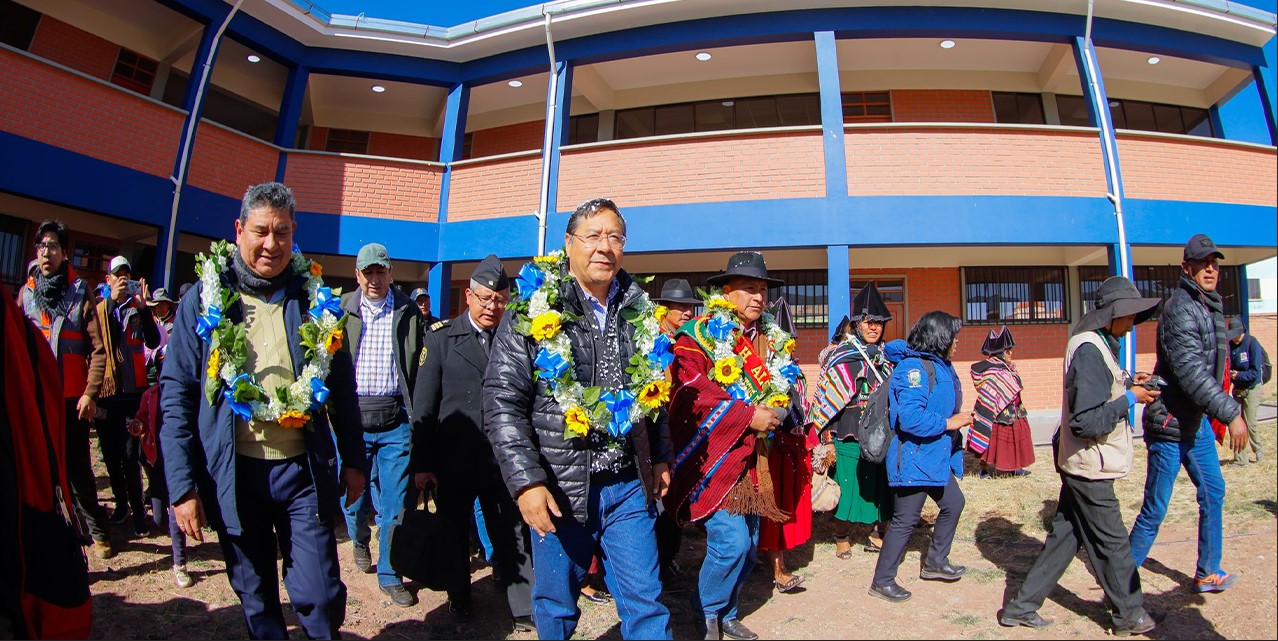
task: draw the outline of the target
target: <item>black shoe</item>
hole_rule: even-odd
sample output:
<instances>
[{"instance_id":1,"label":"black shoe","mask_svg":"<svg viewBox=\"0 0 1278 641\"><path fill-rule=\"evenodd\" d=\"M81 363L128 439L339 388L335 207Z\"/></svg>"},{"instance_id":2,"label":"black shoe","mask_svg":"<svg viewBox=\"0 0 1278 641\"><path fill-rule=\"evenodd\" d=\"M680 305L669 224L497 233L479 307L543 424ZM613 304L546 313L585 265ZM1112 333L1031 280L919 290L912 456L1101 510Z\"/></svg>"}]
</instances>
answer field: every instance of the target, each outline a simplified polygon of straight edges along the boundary
<instances>
[{"instance_id":1,"label":"black shoe","mask_svg":"<svg viewBox=\"0 0 1278 641\"><path fill-rule=\"evenodd\" d=\"M460 623L466 623L472 620L472 612L470 604L450 600L448 603L448 609L449 613L455 622Z\"/></svg>"},{"instance_id":2,"label":"black shoe","mask_svg":"<svg viewBox=\"0 0 1278 641\"><path fill-rule=\"evenodd\" d=\"M885 586L878 586L872 585L869 590L869 594L890 602L904 602L911 598L912 593L895 582L893 582Z\"/></svg>"},{"instance_id":3,"label":"black shoe","mask_svg":"<svg viewBox=\"0 0 1278 641\"><path fill-rule=\"evenodd\" d=\"M151 531L151 521L145 514L134 517L133 530L136 538L144 538L150 535Z\"/></svg>"},{"instance_id":4,"label":"black shoe","mask_svg":"<svg viewBox=\"0 0 1278 641\"><path fill-rule=\"evenodd\" d=\"M109 518L110 523L114 525L121 525L126 522L131 511L127 505L117 504L113 510Z\"/></svg>"},{"instance_id":5,"label":"black shoe","mask_svg":"<svg viewBox=\"0 0 1278 641\"><path fill-rule=\"evenodd\" d=\"M925 565L922 567L919 575L920 579L927 580L936 580L950 582L954 582L960 580L967 568L965 566L952 564L947 561L938 568L930 568Z\"/></svg>"},{"instance_id":6,"label":"black shoe","mask_svg":"<svg viewBox=\"0 0 1278 641\"><path fill-rule=\"evenodd\" d=\"M405 588L403 584L388 585L380 586L380 591L390 597L393 603L398 606L407 608L416 604L417 600L414 594Z\"/></svg>"},{"instance_id":7,"label":"black shoe","mask_svg":"<svg viewBox=\"0 0 1278 641\"><path fill-rule=\"evenodd\" d=\"M719 623L717 618L710 618L701 622L703 633L703 638L707 641L720 641L721 637Z\"/></svg>"},{"instance_id":8,"label":"black shoe","mask_svg":"<svg viewBox=\"0 0 1278 641\"><path fill-rule=\"evenodd\" d=\"M1115 625L1112 633L1115 636L1121 636L1142 635L1151 632L1156 626L1154 621L1147 613L1134 623L1119 625Z\"/></svg>"},{"instance_id":9,"label":"black shoe","mask_svg":"<svg viewBox=\"0 0 1278 641\"><path fill-rule=\"evenodd\" d=\"M513 626L515 632L535 632L536 628L532 617L527 615L514 617Z\"/></svg>"},{"instance_id":10,"label":"black shoe","mask_svg":"<svg viewBox=\"0 0 1278 641\"><path fill-rule=\"evenodd\" d=\"M1030 612L1016 616L1001 613L999 621L1001 625L1009 627L1022 626L1037 629L1048 627L1052 624L1051 620L1043 618L1036 612Z\"/></svg>"},{"instance_id":11,"label":"black shoe","mask_svg":"<svg viewBox=\"0 0 1278 641\"><path fill-rule=\"evenodd\" d=\"M372 560L369 546L356 543L353 546L353 557L355 565L360 572L366 573L370 573L372 569Z\"/></svg>"},{"instance_id":12,"label":"black shoe","mask_svg":"<svg viewBox=\"0 0 1278 641\"><path fill-rule=\"evenodd\" d=\"M758 639L758 635L743 624L739 619L734 618L724 620L720 623L719 628L724 638L742 641L752 641Z\"/></svg>"}]
</instances>

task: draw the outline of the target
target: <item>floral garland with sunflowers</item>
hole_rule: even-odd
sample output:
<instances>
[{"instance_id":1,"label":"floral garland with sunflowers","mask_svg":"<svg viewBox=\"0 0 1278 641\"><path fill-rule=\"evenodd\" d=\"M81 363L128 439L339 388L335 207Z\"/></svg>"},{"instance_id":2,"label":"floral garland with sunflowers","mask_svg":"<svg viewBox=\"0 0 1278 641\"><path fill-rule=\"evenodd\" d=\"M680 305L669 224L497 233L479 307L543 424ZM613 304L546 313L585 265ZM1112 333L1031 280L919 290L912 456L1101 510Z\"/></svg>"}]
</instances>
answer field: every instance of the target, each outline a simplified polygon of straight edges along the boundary
<instances>
[{"instance_id":1,"label":"floral garland with sunflowers","mask_svg":"<svg viewBox=\"0 0 1278 641\"><path fill-rule=\"evenodd\" d=\"M734 399L750 402L752 396L742 379L745 358L737 352L737 340L740 330L740 323L735 305L724 296L721 289L716 288L701 292L707 311L705 336L698 339L707 343L714 363L713 378ZM802 370L793 361L792 355L796 345L794 337L780 327L771 313L763 312L758 321L760 328L771 348L763 359L770 377L754 397L760 399L759 404L771 407L787 407L790 402L789 392L802 375Z\"/></svg>"},{"instance_id":2,"label":"floral garland with sunflowers","mask_svg":"<svg viewBox=\"0 0 1278 641\"><path fill-rule=\"evenodd\" d=\"M637 348L626 370L630 380L624 389L605 391L597 386L586 387L576 380L571 341L562 329L563 323L578 321L579 317L564 310L558 300L560 289L574 280L567 268L567 260L563 251L556 251L524 265L516 279L517 301L508 309L515 314L512 328L521 335L531 337L538 347L534 362L534 377L546 380L553 397L564 413L564 436L569 439L586 437L592 430L606 433L615 438L628 434L634 423L645 417L655 418L662 405L670 399L670 385L665 378L665 370L673 359L672 342L660 330L659 309L645 293L620 311L621 317L635 328L634 339Z\"/></svg>"},{"instance_id":3,"label":"floral garland with sunflowers","mask_svg":"<svg viewBox=\"0 0 1278 641\"><path fill-rule=\"evenodd\" d=\"M210 348L203 391L211 406L221 393L234 413L245 421L277 422L283 428L295 429L307 426L330 394L324 383L330 371L333 355L342 345L347 315L340 308L340 292L324 286L321 265L304 257L295 244L289 266L294 273L307 278L305 287L310 304L306 321L299 329L306 360L299 377L289 384L268 392L255 379L253 375L242 371L248 352L246 332L242 323L233 323L223 314L239 297L238 293L224 289L221 278L236 247L223 239L212 244L209 255L201 254L197 257L196 270L202 285L196 333Z\"/></svg>"}]
</instances>

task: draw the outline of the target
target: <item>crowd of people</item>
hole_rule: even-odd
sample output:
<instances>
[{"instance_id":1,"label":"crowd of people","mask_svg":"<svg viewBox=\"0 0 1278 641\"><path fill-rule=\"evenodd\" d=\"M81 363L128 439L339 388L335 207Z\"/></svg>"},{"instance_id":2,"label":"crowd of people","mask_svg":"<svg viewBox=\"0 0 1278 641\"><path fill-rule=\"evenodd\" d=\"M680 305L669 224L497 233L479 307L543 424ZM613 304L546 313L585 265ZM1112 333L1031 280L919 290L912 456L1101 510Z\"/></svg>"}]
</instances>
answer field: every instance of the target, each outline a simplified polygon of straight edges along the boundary
<instances>
[{"instance_id":1,"label":"crowd of people","mask_svg":"<svg viewBox=\"0 0 1278 641\"><path fill-rule=\"evenodd\" d=\"M739 612L740 593L761 554L778 593L795 592L806 579L786 566L784 552L809 543L813 530L812 473L831 473L840 494L832 509L836 559L850 559L857 547L878 555L868 594L896 604L912 598L896 577L928 497L939 509L918 577L957 583L967 570L950 556L965 499L960 482L969 455L983 478L1024 476L1035 458L1012 334L1005 326L988 332L970 372L978 398L966 403L954 361L964 323L942 310L924 313L901 340L884 341L891 313L873 282L862 288L818 361L820 374L810 386L795 358L796 334L784 305L769 306L768 291L779 286L760 252L736 252L703 292L673 278L651 299L623 267L627 224L616 202L597 198L578 207L566 223L564 249L521 266L513 280L499 257L491 254L471 273L459 315L437 321L426 290L400 291L386 247L370 242L355 257L356 290L339 295L323 283L323 267L294 246L295 202L286 185L265 182L246 191L231 243L219 242L197 258L198 281L175 297L138 279L124 256L112 259L99 297L67 262L67 229L55 220L39 225L30 279L16 302L56 355L65 407L65 471L74 515L94 556L110 558L112 526L140 536L159 526L171 534L175 585L191 586L184 548L213 528L251 638L288 638L279 592L280 576L308 638L338 638L347 605L335 530L343 515L356 569L372 575L393 605L411 608L417 600L392 552L391 531L418 505L431 500L448 531L435 540L468 559L472 527L477 525L496 582L505 590L512 627L547 639L572 637L580 615L577 599L615 600L624 638L671 638L670 612L660 598L666 581L685 572L676 560L684 527L702 528L707 544L687 606L707 639L756 639ZM1124 276L1107 279L1064 347L1063 407L1052 449L1061 495L1046 542L1023 585L998 615L1003 626L1046 627L1037 611L1080 547L1087 551L1120 634L1148 633L1155 624L1143 607L1138 570L1156 537L1180 466L1199 489L1200 533L1194 591L1223 592L1238 579L1221 567L1223 480L1214 446L1213 420L1242 466L1263 455L1252 427L1266 355L1235 319L1226 319L1216 285L1222 251L1200 234L1185 246L1181 285L1161 311L1153 373L1126 373L1119 364L1119 339L1158 309ZM1112 486L1133 468L1132 408L1141 403L1148 458L1144 504L1129 534ZM458 624L473 618L469 564L460 562L430 570ZM89 445L95 428L116 504L110 513L99 505Z\"/></svg>"}]
</instances>

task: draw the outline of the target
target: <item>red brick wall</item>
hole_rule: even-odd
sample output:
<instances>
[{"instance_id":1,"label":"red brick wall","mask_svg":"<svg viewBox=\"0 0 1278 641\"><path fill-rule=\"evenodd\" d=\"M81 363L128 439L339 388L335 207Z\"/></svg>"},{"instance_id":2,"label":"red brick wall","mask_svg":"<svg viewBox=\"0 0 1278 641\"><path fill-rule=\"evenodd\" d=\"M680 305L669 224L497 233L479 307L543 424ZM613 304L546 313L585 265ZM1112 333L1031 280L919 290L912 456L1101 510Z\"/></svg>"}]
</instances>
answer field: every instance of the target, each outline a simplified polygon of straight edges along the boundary
<instances>
[{"instance_id":1,"label":"red brick wall","mask_svg":"<svg viewBox=\"0 0 1278 641\"><path fill-rule=\"evenodd\" d=\"M378 132L374 131L370 133L368 153L374 155L418 160L437 161L439 152L440 140L435 138Z\"/></svg>"},{"instance_id":2,"label":"red brick wall","mask_svg":"<svg viewBox=\"0 0 1278 641\"><path fill-rule=\"evenodd\" d=\"M906 128L902 129L853 129L845 135L849 189L852 196L903 194L940 195L980 194L1078 196L1094 196L1105 193L1106 185L1095 133L1042 130Z\"/></svg>"},{"instance_id":3,"label":"red brick wall","mask_svg":"<svg viewBox=\"0 0 1278 641\"><path fill-rule=\"evenodd\" d=\"M220 128L207 122L202 122L197 130L196 140L192 150L188 175L189 184L212 192L240 199L250 185L275 180L279 154L276 149L252 138Z\"/></svg>"},{"instance_id":4,"label":"red brick wall","mask_svg":"<svg viewBox=\"0 0 1278 641\"><path fill-rule=\"evenodd\" d=\"M32 54L48 59L96 78L110 80L121 47L116 44L44 14L40 20L29 50Z\"/></svg>"},{"instance_id":5,"label":"red brick wall","mask_svg":"<svg viewBox=\"0 0 1278 641\"><path fill-rule=\"evenodd\" d=\"M153 103L130 92L103 85L19 54L0 49L0 129L21 136L153 175L164 177L170 176L175 162L183 117L182 113Z\"/></svg>"},{"instance_id":6,"label":"red brick wall","mask_svg":"<svg viewBox=\"0 0 1278 641\"><path fill-rule=\"evenodd\" d=\"M477 158L515 152L543 149L545 120L533 121L474 131L470 158Z\"/></svg>"},{"instance_id":7,"label":"red brick wall","mask_svg":"<svg viewBox=\"0 0 1278 641\"><path fill-rule=\"evenodd\" d=\"M389 161L364 161L329 155L291 154L288 159L285 181L293 190L300 209L311 212L431 222L438 220L441 168Z\"/></svg>"},{"instance_id":8,"label":"red brick wall","mask_svg":"<svg viewBox=\"0 0 1278 641\"><path fill-rule=\"evenodd\" d=\"M514 216L527 216L538 208L541 168L541 158L539 154L491 161L480 161L456 166L452 169L447 218L448 222Z\"/></svg>"},{"instance_id":9,"label":"red brick wall","mask_svg":"<svg viewBox=\"0 0 1278 641\"><path fill-rule=\"evenodd\" d=\"M1244 147L1207 139L1189 140L1119 134L1118 149L1126 195L1135 198L1252 204L1273 207L1278 200L1278 163L1274 149Z\"/></svg>"},{"instance_id":10,"label":"red brick wall","mask_svg":"<svg viewBox=\"0 0 1278 641\"><path fill-rule=\"evenodd\" d=\"M569 211L591 197L610 196L622 207L649 205L763 199L821 197L825 195L824 160L820 131L772 134L748 134L611 146L567 151L561 158L557 207L559 211Z\"/></svg>"},{"instance_id":11,"label":"red brick wall","mask_svg":"<svg viewBox=\"0 0 1278 641\"><path fill-rule=\"evenodd\" d=\"M947 122L996 123L990 91L974 90L894 90L890 92L894 122Z\"/></svg>"}]
</instances>

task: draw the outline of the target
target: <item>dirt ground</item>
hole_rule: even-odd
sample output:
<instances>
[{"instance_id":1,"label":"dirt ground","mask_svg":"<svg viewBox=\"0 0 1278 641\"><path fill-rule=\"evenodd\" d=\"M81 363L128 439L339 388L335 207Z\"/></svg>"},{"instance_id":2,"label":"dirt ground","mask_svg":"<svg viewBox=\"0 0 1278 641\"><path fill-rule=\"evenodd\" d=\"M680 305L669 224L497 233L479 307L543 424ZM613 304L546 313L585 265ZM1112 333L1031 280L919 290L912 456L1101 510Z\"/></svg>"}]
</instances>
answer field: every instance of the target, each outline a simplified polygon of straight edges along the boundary
<instances>
[{"instance_id":1,"label":"dirt ground","mask_svg":"<svg viewBox=\"0 0 1278 641\"><path fill-rule=\"evenodd\" d=\"M971 476L961 483L968 500L951 556L970 570L957 585L920 581L916 574L930 529L925 524L912 540L898 580L915 595L907 604L890 604L866 595L876 556L858 549L849 561L834 558L829 515L817 515L813 543L788 553L788 564L807 579L801 592L777 594L767 573L759 568L743 592L742 620L764 638L1009 639L1048 638L1100 639L1108 636L1101 592L1083 561L1075 561L1041 611L1057 624L1044 633L998 626L995 616L1003 600L1019 587L1045 536L1043 522L1053 514L1059 486L1047 448L1038 448L1030 477L983 480ZM1195 595L1188 590L1195 567L1197 510L1192 486L1182 474L1160 537L1141 573L1147 606L1160 625L1151 637L1169 639L1272 639L1278 637L1278 470L1275 466L1275 423L1260 425L1266 460L1246 468L1226 467L1224 567L1241 575L1237 586L1223 594ZM155 535L135 540L116 539L123 552L108 561L89 558L94 604L94 638L127 639L246 638L238 601L229 588L216 543L208 542L188 550L195 586L181 590L173 586L168 536ZM341 534L339 548L349 599L343 634L348 638L385 639L464 638L535 639L535 633L511 633L504 600L492 583L487 566L475 565L475 621L458 626L449 619L443 594L419 590L420 604L406 610L393 606L377 589L375 576L358 574L350 560L351 544ZM687 604L704 546L704 535L690 526L678 560L686 572L669 584L662 600L670 607L675 638L697 638ZM583 601L578 638L621 638L615 606ZM1138 448L1134 474L1117 485L1128 524L1139 510L1145 465L1143 448ZM305 638L294 616L290 615L292 638Z\"/></svg>"}]
</instances>

